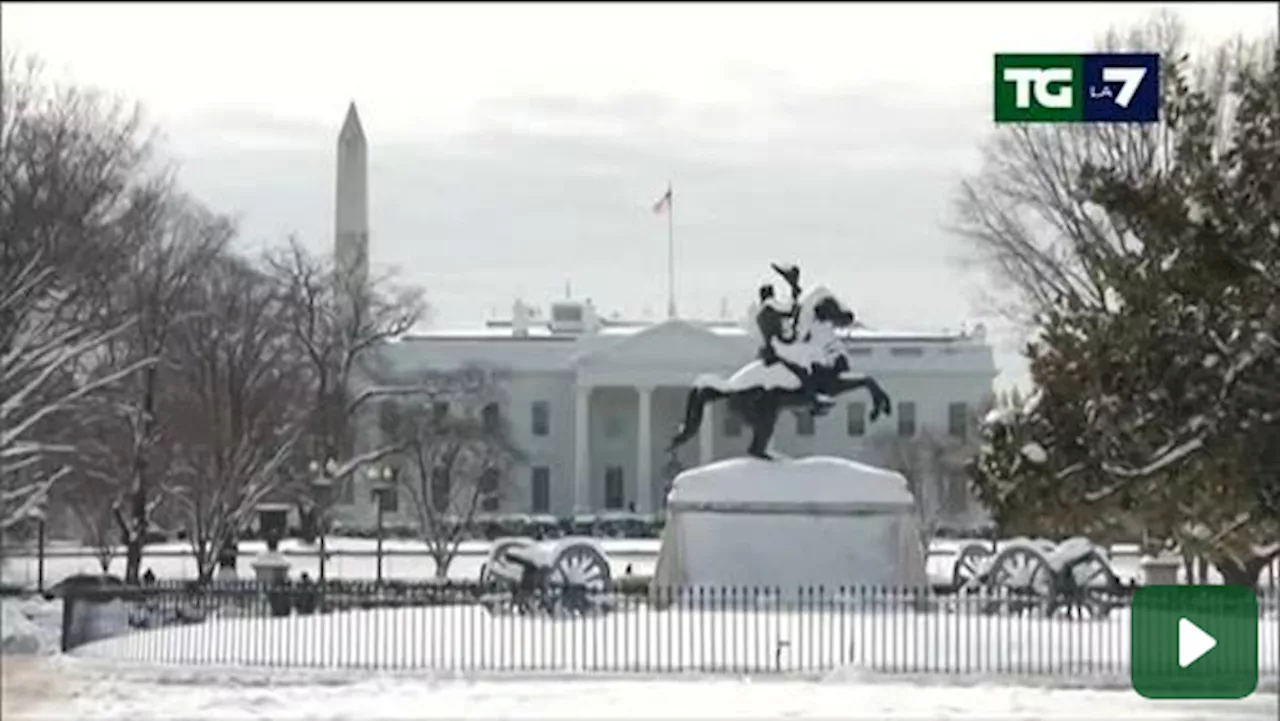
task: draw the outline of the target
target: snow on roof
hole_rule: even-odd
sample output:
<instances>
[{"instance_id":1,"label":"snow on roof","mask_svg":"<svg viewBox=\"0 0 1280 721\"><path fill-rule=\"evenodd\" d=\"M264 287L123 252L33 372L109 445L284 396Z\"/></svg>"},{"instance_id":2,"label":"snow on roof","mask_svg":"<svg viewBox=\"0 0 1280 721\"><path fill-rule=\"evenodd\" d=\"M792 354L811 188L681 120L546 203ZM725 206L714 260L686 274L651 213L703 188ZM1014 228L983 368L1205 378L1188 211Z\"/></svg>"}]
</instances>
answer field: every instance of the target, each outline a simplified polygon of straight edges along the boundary
<instances>
[{"instance_id":1,"label":"snow on roof","mask_svg":"<svg viewBox=\"0 0 1280 721\"><path fill-rule=\"evenodd\" d=\"M402 335L398 340L408 341L491 340L531 341L570 341L585 336L623 337L635 335L661 323L606 325L594 333L556 333L544 325L531 325L524 335L516 335L508 324L502 323L479 328L453 329L416 329ZM885 330L860 327L838 331L837 335L850 341L861 342L940 343L968 339L972 337L962 332L928 332L897 330ZM713 334L724 337L740 337L749 335L748 330L740 326L722 323L710 324L692 321L693 324Z\"/></svg>"}]
</instances>

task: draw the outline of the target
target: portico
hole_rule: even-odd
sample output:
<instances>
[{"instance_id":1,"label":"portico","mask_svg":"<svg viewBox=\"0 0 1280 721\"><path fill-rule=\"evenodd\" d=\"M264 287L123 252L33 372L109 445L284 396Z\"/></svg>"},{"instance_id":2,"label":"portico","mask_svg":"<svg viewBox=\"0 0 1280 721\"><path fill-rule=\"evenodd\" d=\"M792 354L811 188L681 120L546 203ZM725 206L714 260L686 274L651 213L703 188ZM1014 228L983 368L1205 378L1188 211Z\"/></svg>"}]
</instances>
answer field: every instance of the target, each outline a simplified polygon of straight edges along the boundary
<instances>
[{"instance_id":1,"label":"portico","mask_svg":"<svg viewBox=\"0 0 1280 721\"><path fill-rule=\"evenodd\" d=\"M598 465L621 468L625 466L608 466L609 456L601 452L602 443L592 436L592 429L619 422L607 419L609 413L628 412L634 419L634 428L627 422L628 441L634 443L634 463L624 467L634 470L634 482L621 505L629 508L633 504L638 513L651 513L659 510L664 490L660 473L668 442L682 416L679 411L689 387L672 385L654 386L579 385L576 389L574 449L574 512L585 513L602 506L609 508L609 501L593 499L592 481L600 478ZM722 419L718 409L708 408L704 415L694 458L681 457L683 467L711 462L715 457L715 430ZM629 403L603 403L604 394L632 396ZM665 413L654 413L655 397L662 397Z\"/></svg>"},{"instance_id":2,"label":"portico","mask_svg":"<svg viewBox=\"0 0 1280 721\"><path fill-rule=\"evenodd\" d=\"M625 433L634 444L634 481L627 506L634 504L636 512L651 513L659 510L664 489L654 476L668 441L682 419L684 399L694 378L704 372L732 373L746 358L741 337L723 338L708 330L679 321L670 321L579 353L574 359L575 374L574 446L574 512L588 513L594 508L612 504L594 501L592 480L600 478L599 469L593 466L593 452ZM714 438L719 409L709 409L700 427L696 458L681 458L682 465L703 464L714 461ZM614 416L633 403L632 421L620 421ZM619 403L619 394L630 395L630 402ZM623 466L605 466L616 474ZM655 413L656 402L662 409Z\"/></svg>"}]
</instances>

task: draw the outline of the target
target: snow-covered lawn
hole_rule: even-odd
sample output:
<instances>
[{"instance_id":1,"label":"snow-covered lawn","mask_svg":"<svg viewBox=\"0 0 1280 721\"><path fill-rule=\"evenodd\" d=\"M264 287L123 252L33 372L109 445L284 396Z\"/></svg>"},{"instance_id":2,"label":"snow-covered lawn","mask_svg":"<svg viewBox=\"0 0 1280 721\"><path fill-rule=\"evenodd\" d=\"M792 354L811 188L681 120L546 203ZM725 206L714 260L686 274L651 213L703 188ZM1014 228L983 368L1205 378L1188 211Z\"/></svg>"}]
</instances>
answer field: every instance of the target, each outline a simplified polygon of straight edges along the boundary
<instances>
[{"instance_id":1,"label":"snow-covered lawn","mask_svg":"<svg viewBox=\"0 0 1280 721\"><path fill-rule=\"evenodd\" d=\"M326 576L333 578L373 580L376 576L375 540L334 537L327 542L326 550L332 554L326 565ZM389 539L384 542L383 572L386 579L418 580L434 577L435 563L426 555L426 546L417 540ZM614 576L622 576L630 566L632 574L650 576L658 553L658 541L653 539L602 539L601 543L609 556ZM184 542L148 546L143 565L162 579L194 578L197 570L189 548ZM99 573L100 569L91 549L64 544L52 544L45 565L45 579L48 586L74 573ZM941 539L932 544L926 570L933 581L943 584L950 581L957 550L977 539ZM450 577L457 579L475 579L488 553L489 543L484 540L463 543L449 570ZM0 581L34 588L38 575L35 555L11 555L0 563ZM318 546L303 544L294 538L281 542L280 550L292 564L292 575L306 571L313 579L318 576ZM1136 548L1116 546L1112 551L1112 564L1122 582L1139 576L1139 559ZM241 542L240 574L245 577L251 574L253 556L265 550L263 542ZM1280 562L1279 558L1274 567L1263 574L1262 585L1280 585ZM124 574L123 548L119 550L110 565L110 572L119 576ZM1211 573L1213 583L1218 581L1216 575Z\"/></svg>"},{"instance_id":2,"label":"snow-covered lawn","mask_svg":"<svg viewBox=\"0 0 1280 721\"><path fill-rule=\"evenodd\" d=\"M1129 612L1123 609L1100 621L1049 620L1019 616L986 616L974 612L916 611L900 606L871 610L866 602L855 599L843 609L830 602L802 610L781 608L709 610L710 603L660 610L644 605L590 617L495 616L476 605L363 610L281 618L238 618L138 632L84 645L72 652L78 656L143 662L328 668L431 669L441 671L523 671L567 673L673 672L790 673L852 668L898 673L979 673L1012 676L1111 676L1127 674L1130 637ZM1259 622L1261 668L1273 674L1280 672L1280 624L1273 615Z\"/></svg>"},{"instance_id":3,"label":"snow-covered lawn","mask_svg":"<svg viewBox=\"0 0 1280 721\"><path fill-rule=\"evenodd\" d=\"M326 542L326 551L330 556L326 564L326 576L332 578L372 580L376 578L376 540L334 537ZM384 543L383 578L411 581L435 577L435 565L422 542L388 538ZM629 565L633 574L650 575L657 556L658 541L645 539L604 539L603 543L615 576L625 575ZM195 579L197 570L188 545L182 542L147 546L142 568L150 568L159 579ZM45 560L45 581L48 586L75 573L101 573L101 568L91 549L63 544L52 546ZM489 551L489 542L464 542L449 568L449 577L457 579L476 579ZM306 571L313 579L319 576L318 544L304 544L295 539L285 539L279 549L290 562L292 576ZM0 581L33 588L38 580L37 558L33 555L12 555L0 563ZM252 577L254 555L265 551L265 544L256 540L239 543L241 553L237 569L241 577ZM124 554L121 550L110 562L109 572L123 578L125 568Z\"/></svg>"},{"instance_id":4,"label":"snow-covered lawn","mask_svg":"<svg viewBox=\"0 0 1280 721\"><path fill-rule=\"evenodd\" d=\"M7 721L74 718L89 721L143 721L149 719L344 719L501 718L611 719L704 718L950 719L1188 721L1274 721L1278 697L1260 693L1239 701L1150 702L1127 690L1086 690L971 683L964 685L911 684L885 679L852 679L844 675L826 680L697 679L553 680L542 678L441 680L417 674L302 672L274 670L155 670L103 665L76 659L10 661L5 658L1 716Z\"/></svg>"}]
</instances>

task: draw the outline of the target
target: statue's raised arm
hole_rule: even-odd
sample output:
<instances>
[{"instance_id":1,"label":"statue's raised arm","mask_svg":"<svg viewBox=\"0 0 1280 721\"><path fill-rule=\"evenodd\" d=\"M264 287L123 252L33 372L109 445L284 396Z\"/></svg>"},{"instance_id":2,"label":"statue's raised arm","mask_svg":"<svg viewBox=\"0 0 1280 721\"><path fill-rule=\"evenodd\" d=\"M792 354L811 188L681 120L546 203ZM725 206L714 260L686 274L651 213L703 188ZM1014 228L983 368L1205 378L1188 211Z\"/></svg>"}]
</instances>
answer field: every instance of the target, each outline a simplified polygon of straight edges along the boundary
<instances>
[{"instance_id":1,"label":"statue's raised arm","mask_svg":"<svg viewBox=\"0 0 1280 721\"><path fill-rule=\"evenodd\" d=\"M798 304L801 294L801 289L799 284L800 276L800 270L798 265L787 263L771 263L772 269L786 280L792 293L793 303Z\"/></svg>"}]
</instances>

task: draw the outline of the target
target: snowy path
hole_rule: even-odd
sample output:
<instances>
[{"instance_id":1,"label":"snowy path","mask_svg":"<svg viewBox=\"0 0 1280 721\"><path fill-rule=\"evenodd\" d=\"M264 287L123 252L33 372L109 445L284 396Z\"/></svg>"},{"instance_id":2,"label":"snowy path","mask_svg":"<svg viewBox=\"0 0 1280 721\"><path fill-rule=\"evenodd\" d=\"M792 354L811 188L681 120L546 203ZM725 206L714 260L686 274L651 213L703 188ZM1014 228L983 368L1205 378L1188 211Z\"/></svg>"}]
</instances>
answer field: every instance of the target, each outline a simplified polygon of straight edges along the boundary
<instances>
[{"instance_id":1,"label":"snowy path","mask_svg":"<svg viewBox=\"0 0 1280 721\"><path fill-rule=\"evenodd\" d=\"M1239 702L1151 702L1127 690L1089 691L989 685L912 685L894 681L692 680L438 680L402 674L373 675L240 670L160 671L106 666L74 659L5 659L1 715L7 720L54 719L141 721L148 719L241 719L558 718L562 719L685 718L997 719L1172 721L1269 721L1277 717L1277 696L1259 693Z\"/></svg>"}]
</instances>

